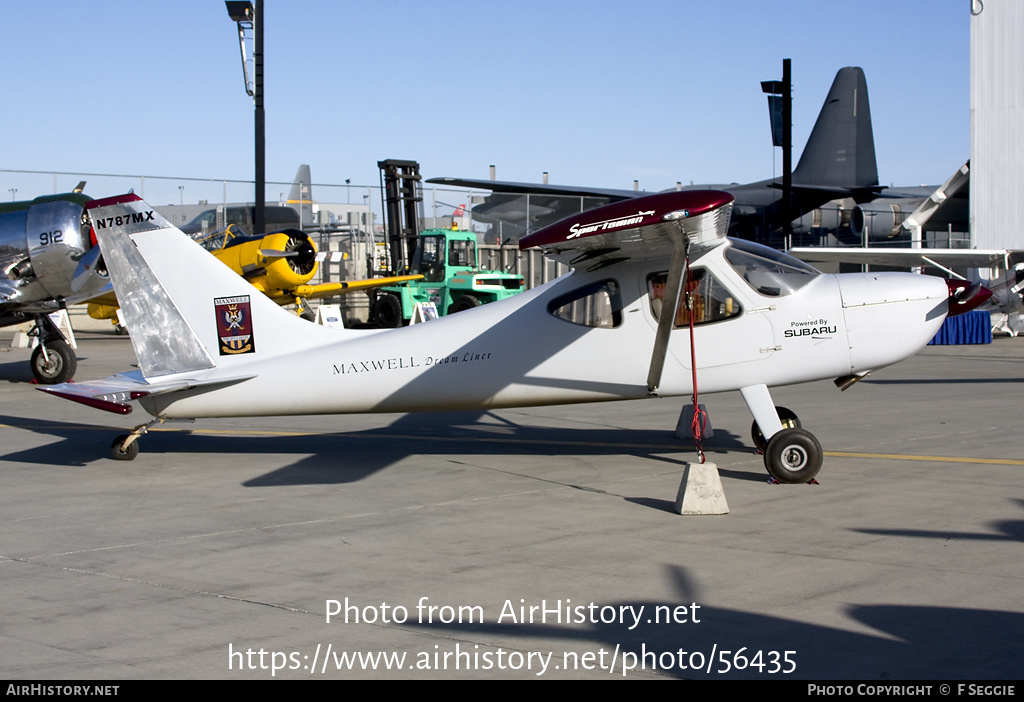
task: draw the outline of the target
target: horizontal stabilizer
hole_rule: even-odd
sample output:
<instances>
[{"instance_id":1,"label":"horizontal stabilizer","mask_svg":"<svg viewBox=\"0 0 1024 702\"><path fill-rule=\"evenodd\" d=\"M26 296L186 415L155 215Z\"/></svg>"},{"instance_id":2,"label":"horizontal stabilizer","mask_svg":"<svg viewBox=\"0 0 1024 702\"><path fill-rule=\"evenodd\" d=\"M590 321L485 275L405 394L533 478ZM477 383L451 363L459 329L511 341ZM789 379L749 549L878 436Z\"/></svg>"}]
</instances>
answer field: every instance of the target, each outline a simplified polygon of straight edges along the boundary
<instances>
[{"instance_id":1,"label":"horizontal stabilizer","mask_svg":"<svg viewBox=\"0 0 1024 702\"><path fill-rule=\"evenodd\" d=\"M42 391L98 409L119 414L128 414L134 409L128 402L146 397L199 388L208 388L223 387L247 380L255 376L239 376L228 378L215 378L204 380L188 379L151 383L147 382L137 373L121 374L85 383L66 383L36 388Z\"/></svg>"}]
</instances>

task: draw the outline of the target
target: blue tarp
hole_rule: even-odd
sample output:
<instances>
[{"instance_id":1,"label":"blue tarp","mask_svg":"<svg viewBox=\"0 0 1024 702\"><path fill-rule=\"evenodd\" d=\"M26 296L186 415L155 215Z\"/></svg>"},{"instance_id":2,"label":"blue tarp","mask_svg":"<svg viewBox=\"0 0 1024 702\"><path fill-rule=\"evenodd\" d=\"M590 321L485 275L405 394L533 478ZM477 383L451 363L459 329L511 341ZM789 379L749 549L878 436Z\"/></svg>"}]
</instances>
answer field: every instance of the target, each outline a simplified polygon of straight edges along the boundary
<instances>
[{"instance_id":1,"label":"blue tarp","mask_svg":"<svg viewBox=\"0 0 1024 702\"><path fill-rule=\"evenodd\" d=\"M990 344L992 340L990 313L976 310L952 317L947 318L940 329L928 345Z\"/></svg>"}]
</instances>

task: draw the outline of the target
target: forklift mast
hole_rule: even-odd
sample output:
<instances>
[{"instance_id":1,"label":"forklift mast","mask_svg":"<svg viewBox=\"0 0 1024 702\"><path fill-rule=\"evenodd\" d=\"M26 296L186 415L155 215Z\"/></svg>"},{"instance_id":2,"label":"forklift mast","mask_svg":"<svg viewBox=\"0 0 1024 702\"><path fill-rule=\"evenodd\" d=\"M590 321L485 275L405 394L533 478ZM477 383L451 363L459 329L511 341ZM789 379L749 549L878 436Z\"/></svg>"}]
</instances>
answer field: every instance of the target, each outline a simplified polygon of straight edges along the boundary
<instances>
[{"instance_id":1,"label":"forklift mast","mask_svg":"<svg viewBox=\"0 0 1024 702\"><path fill-rule=\"evenodd\" d=\"M408 272L420 233L420 221L422 213L422 188L418 162L398 159L389 159L377 162L381 173L381 184L385 222L385 239L388 245L391 273L395 275L404 274Z\"/></svg>"}]
</instances>

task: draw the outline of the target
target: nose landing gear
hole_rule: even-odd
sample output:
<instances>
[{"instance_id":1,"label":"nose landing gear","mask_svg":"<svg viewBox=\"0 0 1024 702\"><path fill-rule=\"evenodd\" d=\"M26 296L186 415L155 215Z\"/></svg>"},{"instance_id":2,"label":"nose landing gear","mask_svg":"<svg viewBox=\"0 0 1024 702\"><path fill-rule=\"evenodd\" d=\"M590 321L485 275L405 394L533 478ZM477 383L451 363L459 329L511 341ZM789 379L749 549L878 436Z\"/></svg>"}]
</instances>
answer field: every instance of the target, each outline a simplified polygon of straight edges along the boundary
<instances>
[{"instance_id":1,"label":"nose landing gear","mask_svg":"<svg viewBox=\"0 0 1024 702\"><path fill-rule=\"evenodd\" d=\"M823 452L819 442L811 433L801 427L800 420L793 411L783 407L775 407L766 385L743 387L741 393L753 416L752 437L754 444L764 455L765 466L770 476L780 483L809 483L818 473L822 464Z\"/></svg>"}]
</instances>

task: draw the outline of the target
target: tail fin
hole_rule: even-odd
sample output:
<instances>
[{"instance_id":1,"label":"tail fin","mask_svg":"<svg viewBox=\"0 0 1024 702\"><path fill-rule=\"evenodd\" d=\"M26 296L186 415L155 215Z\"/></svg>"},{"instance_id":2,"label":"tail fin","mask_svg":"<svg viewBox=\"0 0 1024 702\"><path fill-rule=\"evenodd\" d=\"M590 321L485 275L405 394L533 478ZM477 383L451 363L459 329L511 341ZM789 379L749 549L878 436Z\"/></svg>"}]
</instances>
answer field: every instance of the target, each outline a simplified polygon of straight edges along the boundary
<instances>
[{"instance_id":1,"label":"tail fin","mask_svg":"<svg viewBox=\"0 0 1024 702\"><path fill-rule=\"evenodd\" d=\"M261 358L289 350L296 340L317 335L324 330L286 312L157 213L138 196L132 194L91 201L88 209L121 309L121 317L128 330L145 378L241 365L253 357L258 347Z\"/></svg>"},{"instance_id":2,"label":"tail fin","mask_svg":"<svg viewBox=\"0 0 1024 702\"><path fill-rule=\"evenodd\" d=\"M854 189L878 185L878 177L866 80L861 67L843 67L837 74L796 168L793 173L793 183L805 186L830 186Z\"/></svg>"},{"instance_id":3,"label":"tail fin","mask_svg":"<svg viewBox=\"0 0 1024 702\"><path fill-rule=\"evenodd\" d=\"M306 164L301 164L298 169L286 203L299 211L301 224L305 226L312 222L312 200L310 166Z\"/></svg>"}]
</instances>

